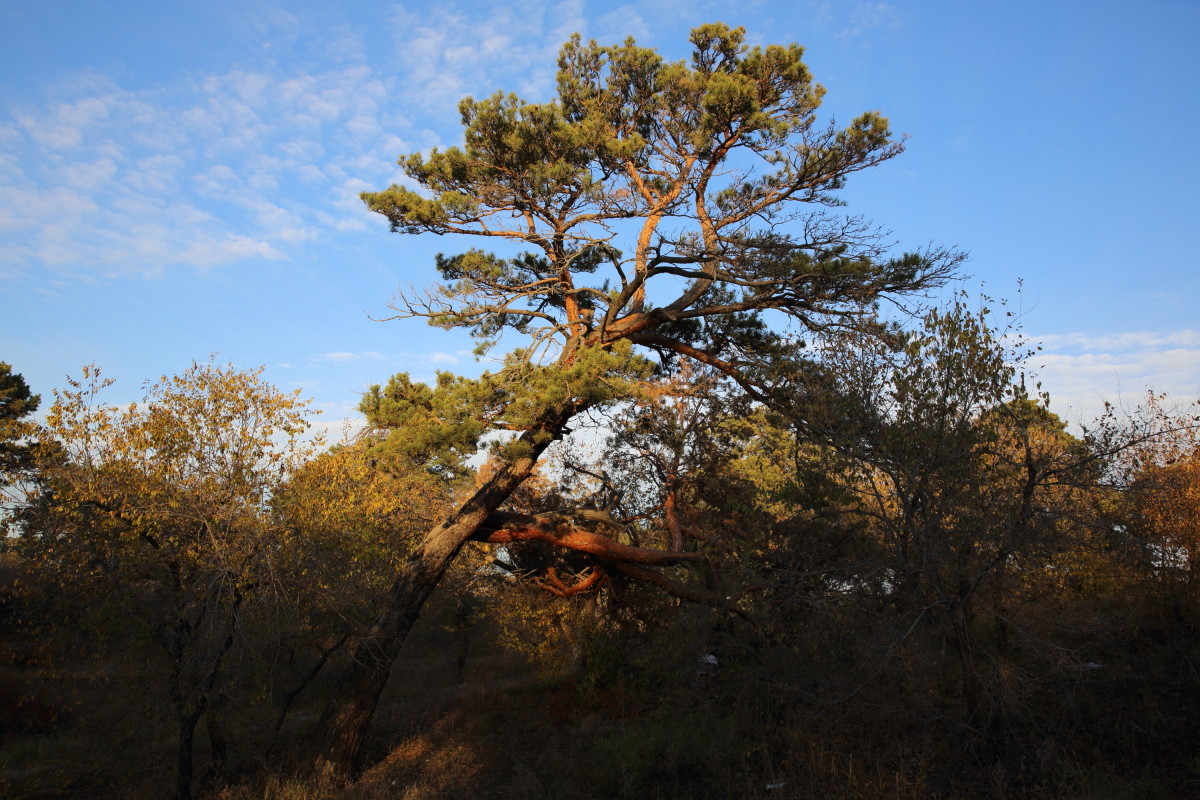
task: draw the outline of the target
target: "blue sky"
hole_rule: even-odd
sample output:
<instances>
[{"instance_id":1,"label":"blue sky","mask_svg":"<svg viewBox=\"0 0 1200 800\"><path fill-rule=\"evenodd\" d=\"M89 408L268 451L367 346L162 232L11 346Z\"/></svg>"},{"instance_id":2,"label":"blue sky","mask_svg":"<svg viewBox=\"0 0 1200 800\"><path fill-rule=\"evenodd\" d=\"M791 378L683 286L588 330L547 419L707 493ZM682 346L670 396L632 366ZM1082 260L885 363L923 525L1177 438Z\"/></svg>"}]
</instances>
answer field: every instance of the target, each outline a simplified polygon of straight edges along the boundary
<instances>
[{"instance_id":1,"label":"blue sky","mask_svg":"<svg viewBox=\"0 0 1200 800\"><path fill-rule=\"evenodd\" d=\"M144 382L214 354L240 366L266 365L268 378L284 388L303 388L335 429L354 414L360 391L400 370L426 380L438 369L477 372L467 339L410 321L378 322L398 287L432 280L432 253L459 249L453 240L389 235L384 221L363 210L357 194L395 181L398 155L460 142L457 101L503 89L536 101L550 97L557 48L574 31L607 43L631 36L673 58L684 58L691 27L716 20L746 27L752 43L800 42L814 76L828 89L825 110L840 120L877 108L909 139L907 153L876 170L853 177L842 197L906 245L953 244L971 254L965 288L1007 298L1043 351L1035 361L1056 410L1072 419L1093 415L1104 399L1135 404L1148 386L1193 400L1200 385L1200 280L1195 247L1200 125L1200 1L1146 0L1137 4L1099 0L964 0L937 2L658 2L614 7L580 0L511 3L163 2L54 3L8 0L0 10L0 356L44 395L92 361L118 380L110 399L135 400Z\"/></svg>"}]
</instances>

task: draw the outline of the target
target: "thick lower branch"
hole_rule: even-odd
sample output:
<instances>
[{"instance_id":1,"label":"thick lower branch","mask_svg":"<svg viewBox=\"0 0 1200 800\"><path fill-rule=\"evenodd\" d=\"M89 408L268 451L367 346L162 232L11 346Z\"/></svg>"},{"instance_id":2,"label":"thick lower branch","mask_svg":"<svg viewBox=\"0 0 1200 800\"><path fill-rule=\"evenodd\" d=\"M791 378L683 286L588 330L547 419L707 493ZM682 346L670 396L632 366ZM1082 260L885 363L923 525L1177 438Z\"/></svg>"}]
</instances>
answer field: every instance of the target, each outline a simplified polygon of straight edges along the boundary
<instances>
[{"instance_id":1,"label":"thick lower branch","mask_svg":"<svg viewBox=\"0 0 1200 800\"><path fill-rule=\"evenodd\" d=\"M535 581L541 588L559 597L568 597L586 592L601 585L607 578L606 572L598 567L592 568L591 572L572 585L566 585L558 575L555 567L548 567L546 571L546 577Z\"/></svg>"},{"instance_id":2,"label":"thick lower branch","mask_svg":"<svg viewBox=\"0 0 1200 800\"><path fill-rule=\"evenodd\" d=\"M616 540L609 535L585 528L610 527L619 530L620 524L598 512L584 512L579 515L556 514L531 515L499 511L491 513L472 538L481 541L498 544L526 541L537 541L589 554L608 562L629 563L653 566L664 566L702 557L700 553L658 550L627 545Z\"/></svg>"}]
</instances>

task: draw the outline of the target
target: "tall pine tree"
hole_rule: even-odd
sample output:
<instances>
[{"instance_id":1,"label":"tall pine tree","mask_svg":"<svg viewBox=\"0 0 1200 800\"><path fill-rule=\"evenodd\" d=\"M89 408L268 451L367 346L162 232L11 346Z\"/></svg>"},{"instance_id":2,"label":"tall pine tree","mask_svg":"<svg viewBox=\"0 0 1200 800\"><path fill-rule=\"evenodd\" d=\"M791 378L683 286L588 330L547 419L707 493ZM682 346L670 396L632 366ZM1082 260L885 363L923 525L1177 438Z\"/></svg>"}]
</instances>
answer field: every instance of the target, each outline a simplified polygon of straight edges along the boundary
<instances>
[{"instance_id":1,"label":"tall pine tree","mask_svg":"<svg viewBox=\"0 0 1200 800\"><path fill-rule=\"evenodd\" d=\"M849 175L891 159L904 149L882 115L868 111L844 127L820 123L816 114L825 90L813 81L798 45L747 47L743 29L713 23L693 30L691 62L670 62L631 41L606 47L574 37L560 51L556 98L532 104L510 94L461 101L464 145L400 158L411 184L362 195L369 208L387 217L394 232L464 235L495 244L503 253L475 249L436 258L442 284L398 298L397 316L424 318L437 327L469 329L485 351L507 333L521 338L499 371L476 380L444 378L433 388L400 379L367 397L367 412L398 432L389 445L427 452L469 452L492 430L514 431L485 484L429 533L395 579L378 620L356 647L348 681L322 720L318 760L345 774L352 769L393 661L431 592L465 541L513 522L495 517L498 507L529 476L542 452L583 410L627 397L647 375L651 357L693 359L719 371L756 399L768 401L777 385L802 383L807 366L802 342L846 327L888 336L874 309L881 297L898 301L939 285L952 274L961 257L945 249L892 255L881 233L862 218L842 213L836 194Z\"/></svg>"}]
</instances>

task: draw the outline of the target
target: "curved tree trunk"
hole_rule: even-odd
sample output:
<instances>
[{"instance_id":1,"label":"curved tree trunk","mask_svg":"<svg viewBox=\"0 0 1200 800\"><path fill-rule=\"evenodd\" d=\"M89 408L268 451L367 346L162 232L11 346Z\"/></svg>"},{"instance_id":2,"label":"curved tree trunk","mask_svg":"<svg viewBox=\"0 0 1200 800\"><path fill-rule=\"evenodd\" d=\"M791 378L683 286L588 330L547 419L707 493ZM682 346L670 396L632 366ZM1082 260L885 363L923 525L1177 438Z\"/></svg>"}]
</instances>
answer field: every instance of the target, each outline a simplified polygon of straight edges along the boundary
<instances>
[{"instance_id":1,"label":"curved tree trunk","mask_svg":"<svg viewBox=\"0 0 1200 800\"><path fill-rule=\"evenodd\" d=\"M366 734L400 648L416 622L423 606L438 584L452 560L483 523L531 473L541 453L563 430L567 422L584 408L580 403L570 402L542 415L539 425L523 434L520 439L529 446L528 455L505 462L484 485L444 521L425 536L421 546L399 573L390 588L383 607L366 636L357 642L352 650L350 667L342 688L328 706L319 723L316 754L312 765L315 770L329 770L340 776L348 776L355 770Z\"/></svg>"},{"instance_id":2,"label":"curved tree trunk","mask_svg":"<svg viewBox=\"0 0 1200 800\"><path fill-rule=\"evenodd\" d=\"M682 551L684 544L683 530L679 520L678 495L679 491L679 480L673 475L669 477L664 502L664 514L670 538L670 546L672 550Z\"/></svg>"}]
</instances>

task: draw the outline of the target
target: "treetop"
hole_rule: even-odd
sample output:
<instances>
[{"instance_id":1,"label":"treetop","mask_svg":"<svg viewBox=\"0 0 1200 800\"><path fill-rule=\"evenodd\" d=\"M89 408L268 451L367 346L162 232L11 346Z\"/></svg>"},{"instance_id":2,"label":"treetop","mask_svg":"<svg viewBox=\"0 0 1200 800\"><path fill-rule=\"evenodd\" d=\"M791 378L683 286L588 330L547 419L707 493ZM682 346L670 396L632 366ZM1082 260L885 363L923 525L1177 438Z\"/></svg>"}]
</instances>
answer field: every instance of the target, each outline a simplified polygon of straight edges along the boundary
<instances>
[{"instance_id":1,"label":"treetop","mask_svg":"<svg viewBox=\"0 0 1200 800\"><path fill-rule=\"evenodd\" d=\"M804 49L796 44L749 47L743 30L715 22L693 30L691 61L671 62L632 41L606 47L574 35L559 51L556 98L532 104L510 93L462 100L463 145L400 157L400 164L412 184L361 195L369 208L385 216L395 232L457 234L509 242L521 251L515 256L474 248L436 257L442 283L423 292L400 294L393 306L401 317L423 317L435 326L467 328L486 351L506 330L526 338L519 352L526 361L568 366L590 347L608 350L623 340L667 358L683 357L709 365L755 393L782 352L838 329L881 331L875 305L885 297L897 303L944 283L963 258L957 252L931 247L919 252L891 254L883 232L860 217L840 212L836 192L851 174L891 159L904 149L883 115L869 110L843 127L817 120L824 92L802 61Z\"/></svg>"}]
</instances>

